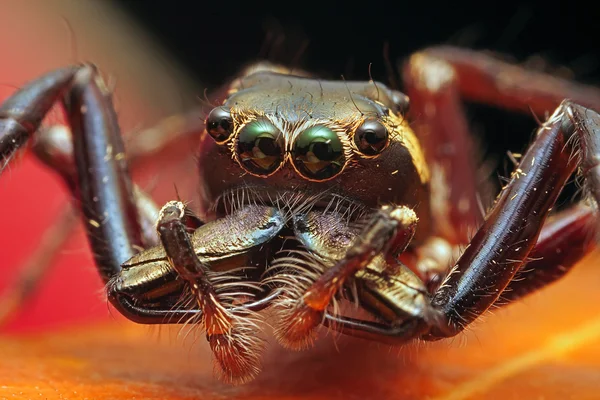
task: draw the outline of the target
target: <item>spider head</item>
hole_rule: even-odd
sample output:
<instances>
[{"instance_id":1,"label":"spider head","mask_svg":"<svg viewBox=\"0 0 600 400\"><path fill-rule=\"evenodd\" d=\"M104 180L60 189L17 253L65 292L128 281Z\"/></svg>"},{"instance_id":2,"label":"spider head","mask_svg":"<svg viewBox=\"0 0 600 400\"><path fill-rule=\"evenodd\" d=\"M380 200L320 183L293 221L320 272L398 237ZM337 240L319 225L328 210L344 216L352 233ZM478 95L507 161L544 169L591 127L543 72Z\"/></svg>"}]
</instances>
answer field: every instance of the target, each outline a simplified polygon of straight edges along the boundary
<instances>
[{"instance_id":1,"label":"spider head","mask_svg":"<svg viewBox=\"0 0 600 400\"><path fill-rule=\"evenodd\" d=\"M206 131L202 138L200 161L204 199L210 204L221 193L237 186L257 186L269 191L286 191L312 193L330 190L369 206L392 202L416 206L428 202L427 189L429 174L419 143L405 118L401 114L407 103L406 97L380 83L366 82L325 81L270 72L260 72L239 79L232 86L224 103L210 112L206 120Z\"/></svg>"}]
</instances>

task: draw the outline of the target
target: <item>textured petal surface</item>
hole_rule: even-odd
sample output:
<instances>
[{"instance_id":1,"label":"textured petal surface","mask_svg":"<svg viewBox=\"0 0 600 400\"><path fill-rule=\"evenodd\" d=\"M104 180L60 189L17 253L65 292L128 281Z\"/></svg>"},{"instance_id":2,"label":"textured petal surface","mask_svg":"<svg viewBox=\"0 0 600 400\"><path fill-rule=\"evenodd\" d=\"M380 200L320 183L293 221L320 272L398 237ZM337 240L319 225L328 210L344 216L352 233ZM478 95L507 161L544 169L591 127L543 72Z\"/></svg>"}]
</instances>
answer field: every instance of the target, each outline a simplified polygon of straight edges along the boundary
<instances>
[{"instance_id":1,"label":"textured petal surface","mask_svg":"<svg viewBox=\"0 0 600 400\"><path fill-rule=\"evenodd\" d=\"M551 399L597 399L600 392L600 317L596 305L600 302L598 257L587 260L561 282L527 300L486 317L469 332L455 339L424 347L413 346L400 350L344 338L323 337L314 349L296 354L273 344L266 355L264 369L258 380L244 386L232 387L221 384L212 377L211 357L203 336L192 333L184 340L177 336L177 329L139 327L121 320L107 325L93 325L41 335L37 334L0 339L0 377L0 396L14 398L83 399L87 398L206 399L412 399L430 398L443 400L536 398Z\"/></svg>"}]
</instances>

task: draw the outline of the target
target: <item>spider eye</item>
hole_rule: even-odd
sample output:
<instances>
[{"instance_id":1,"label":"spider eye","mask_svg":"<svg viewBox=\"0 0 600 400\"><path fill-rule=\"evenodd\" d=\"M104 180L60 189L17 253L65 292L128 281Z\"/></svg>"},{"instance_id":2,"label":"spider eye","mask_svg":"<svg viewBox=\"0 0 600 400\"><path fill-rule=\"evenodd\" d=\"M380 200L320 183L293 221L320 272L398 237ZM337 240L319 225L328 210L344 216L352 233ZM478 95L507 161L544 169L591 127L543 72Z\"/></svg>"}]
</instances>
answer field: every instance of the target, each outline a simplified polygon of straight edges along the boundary
<instances>
[{"instance_id":1,"label":"spider eye","mask_svg":"<svg viewBox=\"0 0 600 400\"><path fill-rule=\"evenodd\" d=\"M387 128L382 123L377 120L366 120L361 126L356 129L354 136L354 141L358 149L362 154L370 156L376 155L380 153L385 149L389 142L389 134Z\"/></svg>"},{"instance_id":2,"label":"spider eye","mask_svg":"<svg viewBox=\"0 0 600 400\"><path fill-rule=\"evenodd\" d=\"M237 140L237 152L238 158L243 167L249 172L256 175L267 176L277 170L283 161L284 157L284 142L282 132L268 121L263 119L253 121L245 125L240 131Z\"/></svg>"},{"instance_id":3,"label":"spider eye","mask_svg":"<svg viewBox=\"0 0 600 400\"><path fill-rule=\"evenodd\" d=\"M302 132L295 141L293 149L293 162L296 168L301 175L309 179L324 180L331 178L341 172L345 164L345 160L343 146L336 132L324 126L317 125L309 128Z\"/></svg>"},{"instance_id":4,"label":"spider eye","mask_svg":"<svg viewBox=\"0 0 600 400\"><path fill-rule=\"evenodd\" d=\"M222 143L228 140L233 130L233 122L230 111L223 107L217 107L210 112L206 120L205 124L208 134L212 136L217 143Z\"/></svg>"}]
</instances>

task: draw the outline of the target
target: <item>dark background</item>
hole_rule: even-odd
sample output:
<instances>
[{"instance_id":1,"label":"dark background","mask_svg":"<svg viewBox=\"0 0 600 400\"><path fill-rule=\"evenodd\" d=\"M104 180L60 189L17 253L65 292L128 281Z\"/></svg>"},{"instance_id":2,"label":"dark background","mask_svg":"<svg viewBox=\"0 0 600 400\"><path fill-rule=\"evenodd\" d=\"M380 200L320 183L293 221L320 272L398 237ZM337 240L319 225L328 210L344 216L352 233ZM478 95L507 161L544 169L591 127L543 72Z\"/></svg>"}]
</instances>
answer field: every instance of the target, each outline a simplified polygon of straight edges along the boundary
<instances>
[{"instance_id":1,"label":"dark background","mask_svg":"<svg viewBox=\"0 0 600 400\"><path fill-rule=\"evenodd\" d=\"M398 1L393 7L384 3L324 1L320 2L286 2L287 6L278 12L260 2L248 2L243 6L230 2L114 0L149 30L200 78L211 83L222 82L235 73L241 64L267 57L274 61L289 63L299 58L297 65L319 72L325 72L335 77L345 73L347 78L368 79L368 65L373 62L373 74L376 79L385 80L383 45L389 41L391 58L394 62L423 47L439 44L451 44L506 53L520 62L537 55L557 66L570 67L582 79L600 83L599 55L600 51L600 13L587 4L574 1L560 3L509 1L496 2ZM349 7L362 4L361 9Z\"/></svg>"},{"instance_id":2,"label":"dark background","mask_svg":"<svg viewBox=\"0 0 600 400\"><path fill-rule=\"evenodd\" d=\"M370 63L374 79L390 83L384 53L384 45L389 43L389 59L394 66L415 51L430 45L447 44L500 53L508 59L535 68L600 86L600 14L585 3L576 1L558 3L505 1L499 2L447 2L425 1L397 2L392 5L381 2L287 2L281 11L259 2L247 2L242 5L228 2L114 0L139 21L187 67L189 71L210 88L226 82L244 64L261 59L291 64L331 78L368 79ZM537 124L530 116L509 114L489 107L468 104L467 111L474 135L480 138L484 155L495 163L498 175L506 175L513 167L507 162L506 151L523 152Z\"/></svg>"}]
</instances>

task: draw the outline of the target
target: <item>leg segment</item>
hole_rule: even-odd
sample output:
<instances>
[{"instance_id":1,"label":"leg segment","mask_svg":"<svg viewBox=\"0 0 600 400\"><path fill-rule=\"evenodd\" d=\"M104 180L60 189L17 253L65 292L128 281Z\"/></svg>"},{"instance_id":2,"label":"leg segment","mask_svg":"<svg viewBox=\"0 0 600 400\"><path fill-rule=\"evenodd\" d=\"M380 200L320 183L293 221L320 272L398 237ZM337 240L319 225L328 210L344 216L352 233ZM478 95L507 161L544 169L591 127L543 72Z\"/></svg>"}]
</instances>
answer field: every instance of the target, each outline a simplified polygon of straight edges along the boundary
<instances>
[{"instance_id":1,"label":"leg segment","mask_svg":"<svg viewBox=\"0 0 600 400\"><path fill-rule=\"evenodd\" d=\"M52 107L69 88L79 68L75 67L69 67L52 72L26 86L4 102L0 107L0 172L8 163L17 150L24 145L39 127L43 119Z\"/></svg>"},{"instance_id":2,"label":"leg segment","mask_svg":"<svg viewBox=\"0 0 600 400\"><path fill-rule=\"evenodd\" d=\"M513 174L510 182L497 199L485 222L476 234L444 284L434 296L432 304L441 310L447 320L445 324L433 328L428 340L455 335L489 308L498 298L530 255L546 218L564 185L578 165L585 165L589 162L581 158L592 156L579 148L589 141L600 141L600 133L597 129L600 116L588 109L565 101L539 130L536 139L523 158L519 167Z\"/></svg>"},{"instance_id":3,"label":"leg segment","mask_svg":"<svg viewBox=\"0 0 600 400\"><path fill-rule=\"evenodd\" d=\"M414 330L420 331L425 320L428 326L421 337L428 341L456 335L502 297L502 302L518 299L557 279L591 250L598 231L596 211L590 206L579 204L550 218L544 223L562 188L577 166L589 163L581 157L593 157L589 151L584 151L579 147L590 141L600 142L599 115L578 105L565 101L539 130L536 139L523 158L520 167L513 173L511 181L503 190L483 224L440 289L434 294L431 304L413 317L399 320L391 324L379 323L326 314L325 324L343 333L393 344L398 344L414 337Z\"/></svg>"},{"instance_id":4,"label":"leg segment","mask_svg":"<svg viewBox=\"0 0 600 400\"><path fill-rule=\"evenodd\" d=\"M582 204L578 204L556 215L550 216L544 225L535 247L528 257L531 261L521 267L513 279L502 293L501 297L494 303L495 307L506 305L527 295L563 277L582 258L594 249L597 231L596 212L592 207ZM426 331L426 327L432 323L443 323L442 315L428 304L421 304L419 312L405 318L399 318L394 324L365 321L338 315L326 314L323 324L335 330L347 335L394 345L402 344ZM406 277L398 276L398 281L411 281ZM427 312L429 312L429 324L427 322Z\"/></svg>"},{"instance_id":5,"label":"leg segment","mask_svg":"<svg viewBox=\"0 0 600 400\"><path fill-rule=\"evenodd\" d=\"M0 106L0 172L19 147L25 144L29 137L33 136L33 152L39 159L61 175L71 192L77 193L77 174L74 160L72 134L67 126L54 126L48 129L36 130L43 118L51 107L70 89L75 73L81 67L70 67L53 72L23 88ZM49 238L42 242L36 252L24 266L16 282L12 285L9 293L0 295L0 302L4 317L12 315L35 289L47 270L51 265L51 257L70 235L75 225L75 211L65 205L65 210L57 220L57 227L44 236ZM133 167L166 148L193 145L203 128L204 122L199 112L191 112L184 115L167 118L151 129L134 134L127 147L128 159L132 162ZM158 243L155 227L158 210L152 201L134 186L137 208L140 214L144 247L152 246ZM0 327L7 318L0 317Z\"/></svg>"},{"instance_id":6,"label":"leg segment","mask_svg":"<svg viewBox=\"0 0 600 400\"><path fill-rule=\"evenodd\" d=\"M108 91L93 68L84 68L77 73L72 86L65 101L73 134L73 145L76 168L78 172L78 196L83 214L85 218L84 222L97 266L103 279L107 282L121 271L121 264L133 256L136 252L133 247L143 248L141 230L135 205L133 187L129 173L118 122Z\"/></svg>"},{"instance_id":7,"label":"leg segment","mask_svg":"<svg viewBox=\"0 0 600 400\"><path fill-rule=\"evenodd\" d=\"M129 177L116 117L108 94L95 69L89 66L81 66L52 73L23 88L2 106L0 136L3 162L8 161L12 156L38 128L43 117L60 95L68 93L65 102L73 132L74 157L76 169L63 164L63 175L75 191L85 218L84 222L100 274L108 282L109 298L118 310L128 318L140 323L175 322L199 316L200 310L177 309L177 302L152 302L152 295L145 301L144 288L164 284L169 286L176 276L154 282L143 281L144 285L139 286L134 273L122 270L121 264L131 258L140 247L156 242L156 234L152 235L146 231L154 223L155 208L141 192L136 193ZM248 307L265 307L261 300L248 305ZM67 171L82 171L76 177L68 176ZM142 301L128 295L133 292L137 293Z\"/></svg>"},{"instance_id":8,"label":"leg segment","mask_svg":"<svg viewBox=\"0 0 600 400\"><path fill-rule=\"evenodd\" d=\"M428 63L435 65L440 65L442 69L450 67L453 72L457 89L464 98L482 103L495 105L504 109L528 113L532 111L540 118L544 118L547 112L554 110L566 97L581 106L598 110L600 109L600 90L595 88L535 71L531 71L495 58L482 52L452 47L441 46L427 49L412 56L405 68L412 68L415 64Z\"/></svg>"},{"instance_id":9,"label":"leg segment","mask_svg":"<svg viewBox=\"0 0 600 400\"><path fill-rule=\"evenodd\" d=\"M468 131L468 126L461 102L462 98L526 113L534 112L539 118L545 118L546 113L556 108L563 99L567 98L580 105L600 111L600 90L538 72L530 71L494 58L481 52L451 47L434 47L414 54L403 67L403 77L405 88L411 100L411 115L415 121L415 128L423 145L432 174L432 210L437 228L437 234L452 245L457 243L468 244L472 232L481 224L482 219L477 206L477 179L473 155L475 150ZM438 264L419 259L415 268L422 275L445 275L444 264ZM592 149L590 143L584 149Z\"/></svg>"},{"instance_id":10,"label":"leg segment","mask_svg":"<svg viewBox=\"0 0 600 400\"><path fill-rule=\"evenodd\" d=\"M527 262L518 272L503 292L500 299L493 305L497 306L506 304L519 299L561 278L570 271L573 266L580 260L594 249L596 245L597 225L597 218L596 211L590 206L580 203L548 218L542 230L535 246L528 258L533 261Z\"/></svg>"},{"instance_id":11,"label":"leg segment","mask_svg":"<svg viewBox=\"0 0 600 400\"><path fill-rule=\"evenodd\" d=\"M134 199L133 188L128 172L116 117L107 91L93 67L83 66L58 71L41 78L20 90L3 105L4 115L8 115L26 129L17 130L14 123L5 131L0 131L0 138L11 138L12 146L3 146L3 157L6 161L38 128L45 114L61 95L65 95L64 101L73 133L74 162L78 173L76 177L63 175L75 193L85 217L84 221L98 269L105 282L121 272L121 264L135 254L134 246L141 248L143 244L141 231ZM126 316L133 317L118 301L112 301L116 308Z\"/></svg>"},{"instance_id":12,"label":"leg segment","mask_svg":"<svg viewBox=\"0 0 600 400\"><path fill-rule=\"evenodd\" d=\"M481 222L482 218L478 207L477 190L477 180L473 146L461 101L455 73L451 66L422 57L414 56L404 70L403 77L406 91L411 101L410 113L415 122L415 130L418 134L431 172L432 215L434 219L434 234L448 241L451 245L468 243L471 233ZM428 266L417 265L417 270L426 270ZM439 275L445 275L446 270L434 271Z\"/></svg>"},{"instance_id":13,"label":"leg segment","mask_svg":"<svg viewBox=\"0 0 600 400\"><path fill-rule=\"evenodd\" d=\"M82 66L57 70L24 87L4 103L0 112L2 124L0 128L0 155L3 163L8 162L15 152L36 132L43 118L55 102L64 94L64 101L74 135L73 140L75 162L78 172L76 194L85 217L84 222L100 275L107 282L121 271L121 264L135 253L134 246L142 246L142 236L134 200L133 189L128 173L117 121L108 93L94 67ZM128 317L128 309L120 307L120 302L113 302L116 308Z\"/></svg>"}]
</instances>

